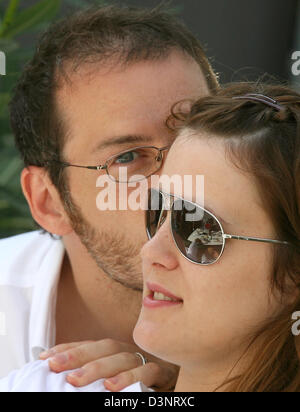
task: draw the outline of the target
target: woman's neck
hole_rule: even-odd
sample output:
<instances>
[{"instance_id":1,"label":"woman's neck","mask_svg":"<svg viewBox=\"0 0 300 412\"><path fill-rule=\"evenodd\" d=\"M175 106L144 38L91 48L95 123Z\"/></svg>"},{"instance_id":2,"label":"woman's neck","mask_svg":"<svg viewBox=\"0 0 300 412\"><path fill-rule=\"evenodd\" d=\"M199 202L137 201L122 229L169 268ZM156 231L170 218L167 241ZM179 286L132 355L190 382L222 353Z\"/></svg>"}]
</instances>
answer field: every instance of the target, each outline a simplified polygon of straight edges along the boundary
<instances>
[{"instance_id":1,"label":"woman's neck","mask_svg":"<svg viewBox=\"0 0 300 412\"><path fill-rule=\"evenodd\" d=\"M180 371L175 390L175 392L225 392L229 386L229 382L233 378L241 373L244 369L249 361L249 356L242 356L243 352L238 351L234 356L225 357L221 360L214 362L207 362L196 364L181 365Z\"/></svg>"},{"instance_id":2,"label":"woman's neck","mask_svg":"<svg viewBox=\"0 0 300 412\"><path fill-rule=\"evenodd\" d=\"M209 376L207 376L201 371L195 369L191 370L183 367L180 371L176 386L174 392L211 392L218 391L218 387L223 383L226 378L226 374L217 373L213 373ZM224 386L219 390L224 392Z\"/></svg>"}]
</instances>

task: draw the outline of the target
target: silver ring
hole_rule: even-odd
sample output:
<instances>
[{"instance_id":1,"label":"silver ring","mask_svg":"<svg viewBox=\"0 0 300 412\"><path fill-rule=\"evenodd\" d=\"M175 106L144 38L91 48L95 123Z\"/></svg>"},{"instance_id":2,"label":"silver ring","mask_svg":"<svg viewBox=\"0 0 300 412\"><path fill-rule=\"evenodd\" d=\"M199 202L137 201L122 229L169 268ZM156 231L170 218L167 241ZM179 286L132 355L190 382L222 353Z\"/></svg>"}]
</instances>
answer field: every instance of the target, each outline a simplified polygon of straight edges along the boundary
<instances>
[{"instance_id":1,"label":"silver ring","mask_svg":"<svg viewBox=\"0 0 300 412\"><path fill-rule=\"evenodd\" d=\"M145 359L144 355L138 352L134 353L142 360L143 366L146 365L147 361L148 362L146 358Z\"/></svg>"}]
</instances>

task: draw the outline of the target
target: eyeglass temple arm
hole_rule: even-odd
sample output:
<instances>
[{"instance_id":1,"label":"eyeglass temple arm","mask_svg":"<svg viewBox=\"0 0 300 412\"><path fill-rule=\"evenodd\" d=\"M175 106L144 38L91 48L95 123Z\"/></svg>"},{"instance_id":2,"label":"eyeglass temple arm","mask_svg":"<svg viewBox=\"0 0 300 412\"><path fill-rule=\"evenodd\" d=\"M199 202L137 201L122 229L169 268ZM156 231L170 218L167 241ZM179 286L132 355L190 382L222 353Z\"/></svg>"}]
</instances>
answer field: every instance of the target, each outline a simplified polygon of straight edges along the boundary
<instances>
[{"instance_id":1,"label":"eyeglass temple arm","mask_svg":"<svg viewBox=\"0 0 300 412\"><path fill-rule=\"evenodd\" d=\"M249 241L253 241L269 243L284 244L288 245L289 243L285 241L281 241L277 240L260 238L250 237L236 236L238 235L223 234L223 238L228 239L244 240Z\"/></svg>"},{"instance_id":2,"label":"eyeglass temple arm","mask_svg":"<svg viewBox=\"0 0 300 412\"><path fill-rule=\"evenodd\" d=\"M65 162L61 162L57 161L56 162L61 164L63 166L67 167L71 167L84 168L92 170L102 170L107 169L107 165L92 166L88 166L76 165Z\"/></svg>"}]
</instances>

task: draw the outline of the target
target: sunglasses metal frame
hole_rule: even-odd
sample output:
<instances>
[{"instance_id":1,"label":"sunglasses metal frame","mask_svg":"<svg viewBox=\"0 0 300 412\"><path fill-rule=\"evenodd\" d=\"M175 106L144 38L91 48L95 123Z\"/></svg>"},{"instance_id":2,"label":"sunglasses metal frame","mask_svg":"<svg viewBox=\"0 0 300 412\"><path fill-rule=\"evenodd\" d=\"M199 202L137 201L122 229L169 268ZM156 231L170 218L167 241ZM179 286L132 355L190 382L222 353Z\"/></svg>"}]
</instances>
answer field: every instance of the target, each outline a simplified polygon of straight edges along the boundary
<instances>
[{"instance_id":1,"label":"sunglasses metal frame","mask_svg":"<svg viewBox=\"0 0 300 412\"><path fill-rule=\"evenodd\" d=\"M171 146L169 145L170 146L165 146L161 148L159 148L155 146L138 146L128 149L109 157L103 165L93 166L88 166L78 165L72 164L68 162L65 162L54 159L50 160L57 163L64 167L72 167L83 168L91 170L95 170L99 171L101 170L105 170L110 179L117 183L129 183L127 182L120 182L111 175L110 175L108 170L109 168L109 162L113 159L126 153L129 152L133 151L137 149L155 149L158 151L159 157L155 159L162 162L161 163L161 164L158 169L157 169L150 174L144 177L146 179L156 172L161 169L163 158L163 152L169 150ZM141 179L139 180L143 180L145 179Z\"/></svg>"},{"instance_id":2,"label":"sunglasses metal frame","mask_svg":"<svg viewBox=\"0 0 300 412\"><path fill-rule=\"evenodd\" d=\"M172 237L176 246L179 251L186 259L195 264L205 266L210 265L216 263L220 259L223 254L225 247L226 239L231 239L238 240L251 241L267 243L280 244L289 245L289 242L285 241L276 240L267 238L259 238L255 237L234 235L225 233L222 225L218 218L212 213L206 209L202 207L196 203L171 194L166 193L160 190L153 189L149 189L149 191L155 191L161 194L163 198L163 204L160 213L159 221L158 221L156 233L165 221L161 222L162 215L164 211L170 211L170 225ZM213 262L207 263L196 262L184 254L179 247L174 236L172 225L172 216L175 199L177 199L201 209L204 212L208 214L215 219L220 226L223 240L222 249L217 259ZM146 227L147 235L150 240L153 236L150 235L147 225ZM168 209L165 208L166 199L169 199Z\"/></svg>"}]
</instances>

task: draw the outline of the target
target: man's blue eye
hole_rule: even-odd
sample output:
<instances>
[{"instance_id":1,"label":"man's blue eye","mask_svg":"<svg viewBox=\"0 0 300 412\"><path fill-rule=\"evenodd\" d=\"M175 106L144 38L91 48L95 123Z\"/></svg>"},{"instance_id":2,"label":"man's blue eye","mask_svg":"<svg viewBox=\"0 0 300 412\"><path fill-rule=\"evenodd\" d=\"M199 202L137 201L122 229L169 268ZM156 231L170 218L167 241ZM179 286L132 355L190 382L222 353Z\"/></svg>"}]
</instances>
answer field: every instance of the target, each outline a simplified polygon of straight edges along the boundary
<instances>
[{"instance_id":1,"label":"man's blue eye","mask_svg":"<svg viewBox=\"0 0 300 412\"><path fill-rule=\"evenodd\" d=\"M122 163L120 164L131 162L135 160L138 155L137 153L132 151L133 152L127 152L121 155L116 158L115 163Z\"/></svg>"}]
</instances>

